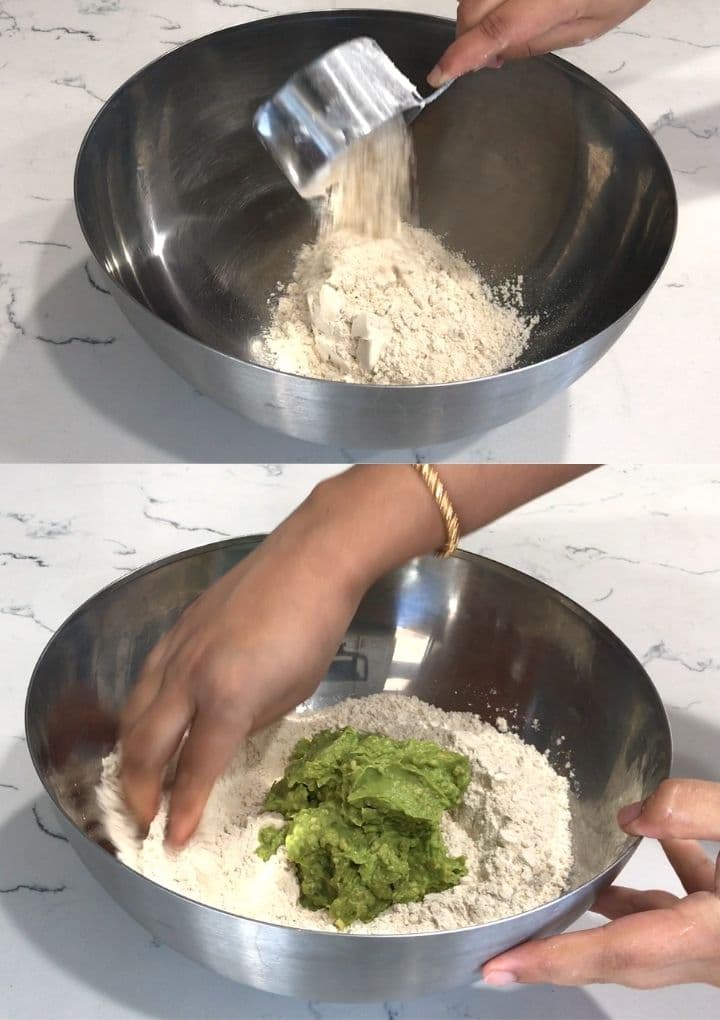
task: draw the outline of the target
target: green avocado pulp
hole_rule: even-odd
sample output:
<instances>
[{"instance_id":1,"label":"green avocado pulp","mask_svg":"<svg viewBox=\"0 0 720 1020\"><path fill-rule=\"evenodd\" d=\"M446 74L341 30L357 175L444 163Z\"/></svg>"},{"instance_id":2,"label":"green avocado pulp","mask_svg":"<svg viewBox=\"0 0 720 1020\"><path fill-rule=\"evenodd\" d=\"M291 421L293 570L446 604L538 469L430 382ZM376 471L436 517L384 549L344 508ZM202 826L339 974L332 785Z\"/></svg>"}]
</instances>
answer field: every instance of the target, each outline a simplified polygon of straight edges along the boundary
<instances>
[{"instance_id":1,"label":"green avocado pulp","mask_svg":"<svg viewBox=\"0 0 720 1020\"><path fill-rule=\"evenodd\" d=\"M301 905L314 910L326 908L337 928L344 929L355 921L369 922L394 903L421 901L427 894L451 888L466 874L465 857L450 857L440 832L441 813L460 804L470 782L470 763L466 757L443 749L432 741L394 739L349 728L323 731L297 743L283 777L272 786L265 800L264 809L282 814L287 824L280 828L269 826L261 829L257 854L266 861L284 844L288 859L296 865Z\"/></svg>"}]
</instances>

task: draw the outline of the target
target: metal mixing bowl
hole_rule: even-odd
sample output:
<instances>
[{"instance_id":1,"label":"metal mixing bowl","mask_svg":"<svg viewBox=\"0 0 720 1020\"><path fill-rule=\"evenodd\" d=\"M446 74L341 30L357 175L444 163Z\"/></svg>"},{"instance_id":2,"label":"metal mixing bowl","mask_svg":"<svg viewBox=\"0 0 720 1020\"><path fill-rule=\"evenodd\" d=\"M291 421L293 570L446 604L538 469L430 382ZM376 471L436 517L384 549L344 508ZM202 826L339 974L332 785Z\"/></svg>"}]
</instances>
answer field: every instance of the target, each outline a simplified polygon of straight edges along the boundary
<instances>
[{"instance_id":1,"label":"metal mixing bowl","mask_svg":"<svg viewBox=\"0 0 720 1020\"><path fill-rule=\"evenodd\" d=\"M34 671L25 707L28 746L40 779L60 811L63 830L88 868L119 904L159 939L223 975L264 990L316 1000L351 1001L407 998L476 980L480 963L527 938L561 931L587 909L599 889L615 878L639 842L622 834L615 821L618 807L647 795L670 772L670 733L661 701L643 667L607 628L578 605L536 580L493 561L462 553L448 560L420 559L385 577L365 596L330 672L309 704L314 707L386 690L412 694L449 710L470 710L493 722L500 713L514 719L524 740L549 753L550 763L562 770L570 759L576 783L571 806L575 864L568 894L531 912L488 924L454 931L412 935L375 936L306 931L245 919L186 899L157 885L123 865L105 849L92 789L97 780L101 753L113 740L113 721L148 650L190 600L251 551L260 539L246 538L211 545L166 559L117 582L88 601L54 635Z\"/></svg>"},{"instance_id":2,"label":"metal mixing bowl","mask_svg":"<svg viewBox=\"0 0 720 1020\"><path fill-rule=\"evenodd\" d=\"M75 187L76 208L85 237L123 311L138 331L167 362L201 391L260 423L301 439L360 448L416 447L475 436L532 410L572 383L604 354L629 324L662 269L673 243L677 212L672 176L656 143L632 112L605 88L573 66L554 57L519 62L460 80L412 126L417 146L421 221L474 261L493 283L522 273L527 307L542 318L517 369L497 376L454 384L404 387L350 384L309 379L254 365L250 346L267 321L269 294L290 275L297 248L313 236L312 215L257 140L251 124L256 109L299 68L342 41L361 35L373 36L407 76L418 84L454 36L454 22L410 13L363 11L312 13L261 20L207 36L174 51L142 70L111 97L92 124L78 156Z\"/></svg>"}]
</instances>

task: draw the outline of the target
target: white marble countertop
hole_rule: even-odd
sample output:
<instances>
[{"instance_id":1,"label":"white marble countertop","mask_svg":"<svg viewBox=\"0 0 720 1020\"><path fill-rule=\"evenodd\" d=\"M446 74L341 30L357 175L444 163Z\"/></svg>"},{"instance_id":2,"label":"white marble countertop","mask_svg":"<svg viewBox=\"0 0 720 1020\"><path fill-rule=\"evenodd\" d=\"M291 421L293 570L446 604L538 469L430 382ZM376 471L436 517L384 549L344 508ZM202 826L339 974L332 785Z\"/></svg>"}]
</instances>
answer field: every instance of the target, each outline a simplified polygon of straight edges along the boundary
<instances>
[{"instance_id":1,"label":"white marble countertop","mask_svg":"<svg viewBox=\"0 0 720 1020\"><path fill-rule=\"evenodd\" d=\"M57 820L28 759L23 737L23 700L31 670L50 633L83 600L130 568L221 536L262 531L276 524L329 468L306 467L54 466L3 467L0 489L0 659L3 665L0 707L0 1010L2 1020L52 1018L125 1020L132 1017L342 1020L430 1020L471 1017L583 1020L686 1017L708 1018L720 1016L720 991L698 986L640 993L609 985L576 990L536 988L502 992L468 989L407 1003L343 1006L305 1003L266 995L225 981L158 944L104 894L57 831ZM674 733L676 774L720 780L720 660L716 613L720 600L720 468L680 468L602 469L490 527L462 544L536 575L579 601L613 629L646 664L669 710ZM658 847L644 842L623 876L624 884L679 889Z\"/></svg>"},{"instance_id":2,"label":"white marble countertop","mask_svg":"<svg viewBox=\"0 0 720 1020\"><path fill-rule=\"evenodd\" d=\"M188 39L250 18L326 5L298 0L141 0L2 0L0 7L0 80L4 113L0 152L0 170L6 209L0 240L0 404L8 426L0 432L0 461L342 461L358 454L289 440L255 426L203 398L159 361L126 321L112 300L94 285L89 255L76 223L71 198L74 160L82 137L103 99L146 62ZM529 416L449 454L458 460L683 461L691 450L696 461L720 461L720 432L715 392L720 366L720 291L716 253L720 222L720 6L716 0L656 0L620 29L568 56L620 95L653 130L673 169L680 197L680 232L669 265L638 318L608 355L569 390ZM365 0L353 6L401 7L454 16L453 0ZM433 450L402 451L398 459L432 458Z\"/></svg>"}]
</instances>

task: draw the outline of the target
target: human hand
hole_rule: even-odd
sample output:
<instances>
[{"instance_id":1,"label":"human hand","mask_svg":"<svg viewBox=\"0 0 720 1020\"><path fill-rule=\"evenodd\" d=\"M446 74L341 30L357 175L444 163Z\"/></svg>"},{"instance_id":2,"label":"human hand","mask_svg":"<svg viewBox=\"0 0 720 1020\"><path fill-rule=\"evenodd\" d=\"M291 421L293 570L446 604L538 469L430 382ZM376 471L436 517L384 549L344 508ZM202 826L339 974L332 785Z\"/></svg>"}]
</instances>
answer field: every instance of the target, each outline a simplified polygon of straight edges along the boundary
<instances>
[{"instance_id":1,"label":"human hand","mask_svg":"<svg viewBox=\"0 0 720 1020\"><path fill-rule=\"evenodd\" d=\"M499 67L504 61L537 55L590 41L617 26L645 5L649 0L459 0L457 16L457 39L448 49L428 77L429 83L436 88L451 79L483 67Z\"/></svg>"},{"instance_id":2,"label":"human hand","mask_svg":"<svg viewBox=\"0 0 720 1020\"><path fill-rule=\"evenodd\" d=\"M720 987L720 855L714 864L698 843L698 839L720 841L720 784L695 780L667 780L643 803L622 808L617 819L626 833L659 839L667 856L688 894L684 899L661 890L639 891L614 885L601 893L593 908L612 922L599 928L526 943L490 960L482 969L486 984L498 986L516 982L579 985L598 983L616 983L635 988L655 988L675 984L702 982Z\"/></svg>"},{"instance_id":3,"label":"human hand","mask_svg":"<svg viewBox=\"0 0 720 1020\"><path fill-rule=\"evenodd\" d=\"M184 845L195 830L215 780L227 768L239 743L249 734L287 713L310 695L325 674L364 592L385 572L442 545L446 532L436 504L415 472L406 465L361 465L319 484L308 499L249 556L197 599L150 653L122 715L120 726L121 778L125 801L144 831L158 811L165 775L182 743L170 797L167 840L173 848ZM585 472L590 465L446 465L442 473L465 531L475 529Z\"/></svg>"},{"instance_id":4,"label":"human hand","mask_svg":"<svg viewBox=\"0 0 720 1020\"><path fill-rule=\"evenodd\" d=\"M176 849L185 844L196 828L215 780L228 766L240 742L252 732L273 722L308 697L322 678L336 652L363 590L349 579L336 562L330 570L311 534L302 535L302 514L281 526L264 543L193 602L149 655L121 718L121 780L126 803L145 831L158 810L165 772L189 728L178 761L170 797L167 842Z\"/></svg>"}]
</instances>

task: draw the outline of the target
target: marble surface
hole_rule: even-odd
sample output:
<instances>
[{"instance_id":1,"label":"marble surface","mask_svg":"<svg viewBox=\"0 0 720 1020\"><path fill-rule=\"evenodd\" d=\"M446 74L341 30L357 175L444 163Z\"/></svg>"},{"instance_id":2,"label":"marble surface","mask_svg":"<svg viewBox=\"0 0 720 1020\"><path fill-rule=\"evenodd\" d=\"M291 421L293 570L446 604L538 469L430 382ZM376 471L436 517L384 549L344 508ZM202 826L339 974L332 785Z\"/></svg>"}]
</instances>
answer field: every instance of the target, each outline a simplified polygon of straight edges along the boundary
<instances>
[{"instance_id":1,"label":"marble surface","mask_svg":"<svg viewBox=\"0 0 720 1020\"><path fill-rule=\"evenodd\" d=\"M0 404L11 427L0 432L0 461L342 461L363 454L288 440L253 425L197 394L152 354L97 282L75 219L71 200L74 159L84 132L105 98L140 66L186 40L247 19L323 5L294 0L261 0L256 4L226 0L0 0L0 94L3 111L0 162L5 209L0 240ZM656 0L615 33L569 54L570 58L618 93L653 130L673 169L680 196L680 231L673 255L649 302L618 345L575 386L529 416L470 444L442 451L443 458L504 460L671 461L720 459L720 435L714 384L720 370L720 294L716 253L720 219L720 6L716 0ZM364 6L401 7L454 16L453 0L364 0ZM399 452L399 459L441 457L429 449Z\"/></svg>"},{"instance_id":2,"label":"marble surface","mask_svg":"<svg viewBox=\"0 0 720 1020\"><path fill-rule=\"evenodd\" d=\"M576 990L536 988L504 992L469 988L414 1002L348 1006L298 1002L255 992L219 978L156 943L96 885L58 831L55 812L36 779L23 740L23 702L29 674L52 630L86 597L124 573L151 560L228 535L259 532L275 525L330 468L259 466L11 466L0 468L0 659L3 664L0 705L0 1011L2 1019L155 1017L338 1020L433 1020L466 1017L595 1020L621 1018L718 1017L720 992L699 986L640 993L609 985ZM720 468L603 469L548 496L465 541L464 545L536 575L579 601L615 631L646 664L669 710L674 733L676 774L720 780L720 655L717 642L717 608L720 598ZM645 842L623 875L627 885L679 889L658 847Z\"/></svg>"}]
</instances>

